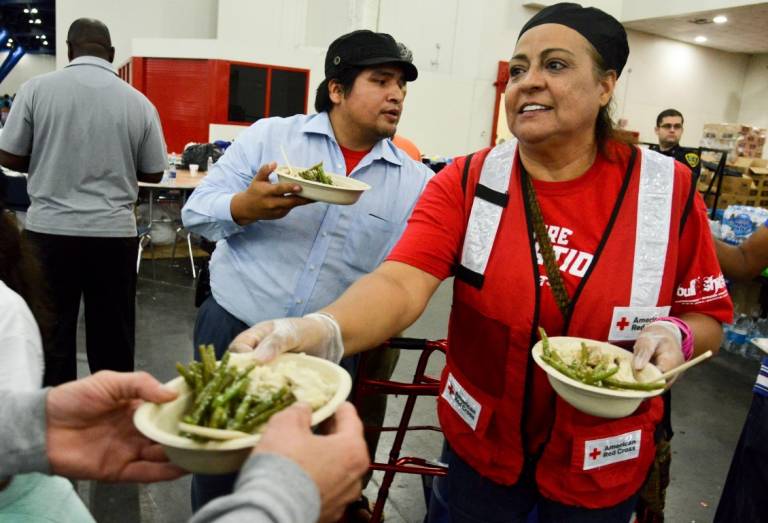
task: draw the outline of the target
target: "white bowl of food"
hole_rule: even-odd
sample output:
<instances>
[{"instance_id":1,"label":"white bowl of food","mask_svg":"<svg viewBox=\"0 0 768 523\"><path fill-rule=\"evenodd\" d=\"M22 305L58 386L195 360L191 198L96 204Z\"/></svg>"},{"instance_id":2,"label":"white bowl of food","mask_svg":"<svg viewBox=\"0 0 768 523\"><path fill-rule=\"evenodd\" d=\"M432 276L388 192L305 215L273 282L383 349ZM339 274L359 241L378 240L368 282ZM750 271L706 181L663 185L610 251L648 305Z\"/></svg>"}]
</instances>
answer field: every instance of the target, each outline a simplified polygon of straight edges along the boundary
<instances>
[{"instance_id":1,"label":"white bowl of food","mask_svg":"<svg viewBox=\"0 0 768 523\"><path fill-rule=\"evenodd\" d=\"M365 190L371 189L369 185L353 178L323 171L323 182L305 178L300 175L311 171L310 177L314 175L316 166L307 168L280 166L275 171L280 183L294 183L301 186L302 190L298 195L311 200L335 204L346 205L355 204Z\"/></svg>"},{"instance_id":2,"label":"white bowl of food","mask_svg":"<svg viewBox=\"0 0 768 523\"><path fill-rule=\"evenodd\" d=\"M193 473L210 474L224 474L238 471L261 436L262 424L247 432L236 430L200 427L190 436L183 435L191 426L184 421L194 408L196 393L183 377L179 377L165 384L179 392L179 396L171 402L162 404L144 403L134 412L134 423L138 430L148 438L161 444L171 462ZM333 415L336 410L347 398L351 389L351 377L342 367L323 359L303 354L287 353L266 364L257 366L250 372L250 390L256 391L254 395L272 393L270 387L280 387L285 383L289 383L296 400L310 403L313 409L312 426L316 425ZM230 366L234 366L243 371L254 364L249 354L233 354L229 357Z\"/></svg>"},{"instance_id":3,"label":"white bowl of food","mask_svg":"<svg viewBox=\"0 0 768 523\"><path fill-rule=\"evenodd\" d=\"M766 354L768 354L768 338L753 338L749 340L753 344Z\"/></svg>"},{"instance_id":4,"label":"white bowl of food","mask_svg":"<svg viewBox=\"0 0 768 523\"><path fill-rule=\"evenodd\" d=\"M551 363L552 359L544 354L544 339L537 342L531 351L535 361L547 374L551 386L560 397L575 408L590 415L606 418L623 418L633 413L643 400L662 394L664 390L664 380L660 380L661 371L649 362L642 371L632 372L632 353L620 347L605 342L575 337L552 337L548 339L550 350L554 350L570 375L564 373ZM612 373L604 379L590 384L574 377L579 366L583 362L582 343L586 345L590 360L586 368L597 372L585 374L592 379Z\"/></svg>"}]
</instances>

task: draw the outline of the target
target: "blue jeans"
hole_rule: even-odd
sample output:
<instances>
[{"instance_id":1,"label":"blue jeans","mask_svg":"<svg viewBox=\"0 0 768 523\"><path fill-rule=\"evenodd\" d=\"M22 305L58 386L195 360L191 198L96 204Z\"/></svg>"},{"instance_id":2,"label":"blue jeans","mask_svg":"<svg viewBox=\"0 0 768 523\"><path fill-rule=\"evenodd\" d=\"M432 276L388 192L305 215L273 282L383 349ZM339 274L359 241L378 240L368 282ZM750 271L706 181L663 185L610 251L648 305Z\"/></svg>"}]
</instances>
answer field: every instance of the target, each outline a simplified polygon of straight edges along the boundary
<instances>
[{"instance_id":1,"label":"blue jeans","mask_svg":"<svg viewBox=\"0 0 768 523\"><path fill-rule=\"evenodd\" d=\"M714 523L761 521L768 517L768 447L768 397L756 392L753 399L733 457L714 520Z\"/></svg>"},{"instance_id":2,"label":"blue jeans","mask_svg":"<svg viewBox=\"0 0 768 523\"><path fill-rule=\"evenodd\" d=\"M529 517L535 510L538 523L625 523L629 521L636 504L638 495L636 494L612 507L600 509L590 509L561 504L544 498L538 491L534 481L530 474L524 476L517 484L510 486L498 484L480 475L458 456L446 445L443 459L449 464L449 474L438 481L441 497L447 500L451 523L523 523L530 521Z\"/></svg>"}]
</instances>

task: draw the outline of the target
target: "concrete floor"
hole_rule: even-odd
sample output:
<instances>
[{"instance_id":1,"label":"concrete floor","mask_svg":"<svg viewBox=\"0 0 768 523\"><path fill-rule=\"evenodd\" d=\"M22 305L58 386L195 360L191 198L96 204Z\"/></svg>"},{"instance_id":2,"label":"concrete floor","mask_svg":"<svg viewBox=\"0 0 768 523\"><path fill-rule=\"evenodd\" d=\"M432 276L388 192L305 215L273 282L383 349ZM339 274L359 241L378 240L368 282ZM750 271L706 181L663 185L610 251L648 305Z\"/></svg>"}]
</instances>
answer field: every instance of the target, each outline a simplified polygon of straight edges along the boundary
<instances>
[{"instance_id":1,"label":"concrete floor","mask_svg":"<svg viewBox=\"0 0 768 523\"><path fill-rule=\"evenodd\" d=\"M731 354L722 353L719 357L690 371L675 384L673 418L675 431L671 485L668 492L667 520L674 522L707 522L712 520L731 458L751 397L751 390L759 365ZM146 260L142 264L137 297L137 369L146 370L163 382L175 377L175 361L187 362L191 357L191 333L196 311L193 305L194 287L188 265ZM150 485L110 485L80 482L77 488L99 522L184 522L190 517L188 476L176 481ZM420 479L416 476L399 475L393 484L385 511L386 521L394 523L420 523L424 520L425 508ZM441 287L423 316L405 334L414 337L439 338L445 335L451 295L450 284ZM439 457L441 438L437 433L423 432L414 434L405 440L404 454L435 458ZM419 399L413 423L435 424L434 399ZM404 354L394 375L398 379L407 379L414 366L414 355ZM392 398L386 415L388 424L396 423L404 398ZM365 493L374 500L380 481L380 474L376 472ZM385 434L379 447L379 460L385 460L392 437ZM88 373L84 352L78 355L81 377ZM438 373L443 361L433 361L430 367L433 373Z\"/></svg>"}]
</instances>

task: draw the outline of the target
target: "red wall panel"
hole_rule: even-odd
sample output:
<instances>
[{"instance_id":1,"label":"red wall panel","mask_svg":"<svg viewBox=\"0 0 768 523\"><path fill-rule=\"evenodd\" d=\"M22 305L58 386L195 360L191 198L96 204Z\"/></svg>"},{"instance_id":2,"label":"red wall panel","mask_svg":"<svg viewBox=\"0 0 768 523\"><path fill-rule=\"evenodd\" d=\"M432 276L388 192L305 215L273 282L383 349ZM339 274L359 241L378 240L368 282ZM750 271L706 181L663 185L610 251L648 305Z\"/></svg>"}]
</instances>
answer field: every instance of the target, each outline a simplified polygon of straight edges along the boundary
<instances>
[{"instance_id":1,"label":"red wall panel","mask_svg":"<svg viewBox=\"0 0 768 523\"><path fill-rule=\"evenodd\" d=\"M180 153L187 142L208 142L208 135L210 104L209 60L173 59L148 58L144 64L144 93L153 102L159 113L169 153L174 152Z\"/></svg>"},{"instance_id":2,"label":"red wall panel","mask_svg":"<svg viewBox=\"0 0 768 523\"><path fill-rule=\"evenodd\" d=\"M264 67L269 70L277 69L306 72L307 82L304 97L304 109L306 113L309 84L309 70L222 60L132 57L128 63L121 68L121 77L125 76L135 88L145 94L158 110L169 154L173 152L180 153L188 142L207 142L209 137L209 123L230 124L248 126L248 123L228 121L230 64L237 64ZM269 92L265 108L269 108Z\"/></svg>"}]
</instances>

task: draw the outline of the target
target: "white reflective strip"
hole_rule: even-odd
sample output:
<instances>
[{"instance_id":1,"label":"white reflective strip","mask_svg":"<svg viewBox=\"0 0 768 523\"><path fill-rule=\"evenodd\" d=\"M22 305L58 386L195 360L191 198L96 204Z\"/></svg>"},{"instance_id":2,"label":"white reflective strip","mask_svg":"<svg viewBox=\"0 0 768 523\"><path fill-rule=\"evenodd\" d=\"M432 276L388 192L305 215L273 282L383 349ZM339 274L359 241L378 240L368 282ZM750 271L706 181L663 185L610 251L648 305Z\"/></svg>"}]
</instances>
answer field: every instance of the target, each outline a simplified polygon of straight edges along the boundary
<instances>
[{"instance_id":1,"label":"white reflective strip","mask_svg":"<svg viewBox=\"0 0 768 523\"><path fill-rule=\"evenodd\" d=\"M761 374L760 373L757 377L756 381L756 385L758 385L768 389L768 376L765 376Z\"/></svg>"},{"instance_id":2,"label":"white reflective strip","mask_svg":"<svg viewBox=\"0 0 768 523\"><path fill-rule=\"evenodd\" d=\"M462 253L461 265L479 274L484 274L500 222L503 208L476 197L473 201ZM480 176L479 183L500 193L507 193L517 141L512 139L493 148L485 159Z\"/></svg>"},{"instance_id":3,"label":"white reflective strip","mask_svg":"<svg viewBox=\"0 0 768 523\"><path fill-rule=\"evenodd\" d=\"M646 149L641 149L641 164L633 274L630 307L651 307L656 305L661 287L668 245L674 182L674 159Z\"/></svg>"}]
</instances>

